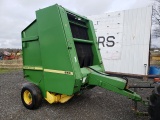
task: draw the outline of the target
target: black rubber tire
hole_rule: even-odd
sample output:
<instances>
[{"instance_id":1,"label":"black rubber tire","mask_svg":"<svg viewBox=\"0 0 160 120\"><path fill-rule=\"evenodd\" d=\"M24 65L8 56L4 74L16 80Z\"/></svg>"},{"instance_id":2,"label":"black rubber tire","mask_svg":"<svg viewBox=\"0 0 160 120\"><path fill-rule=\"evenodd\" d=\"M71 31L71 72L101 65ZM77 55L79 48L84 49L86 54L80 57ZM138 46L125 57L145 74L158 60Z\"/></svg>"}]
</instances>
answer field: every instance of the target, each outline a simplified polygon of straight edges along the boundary
<instances>
[{"instance_id":1,"label":"black rubber tire","mask_svg":"<svg viewBox=\"0 0 160 120\"><path fill-rule=\"evenodd\" d=\"M148 110L148 112L150 116L150 120L160 120L160 85L158 85L158 87L157 85L153 91L152 90L152 95L150 97L150 102Z\"/></svg>"},{"instance_id":2,"label":"black rubber tire","mask_svg":"<svg viewBox=\"0 0 160 120\"><path fill-rule=\"evenodd\" d=\"M40 107L42 103L42 95L40 90L38 86L32 83L27 83L23 84L23 86L21 92L21 99L23 104L27 109L34 110ZM32 99L32 102L29 104L26 103L24 99L24 93L25 91L29 91L31 95Z\"/></svg>"}]
</instances>

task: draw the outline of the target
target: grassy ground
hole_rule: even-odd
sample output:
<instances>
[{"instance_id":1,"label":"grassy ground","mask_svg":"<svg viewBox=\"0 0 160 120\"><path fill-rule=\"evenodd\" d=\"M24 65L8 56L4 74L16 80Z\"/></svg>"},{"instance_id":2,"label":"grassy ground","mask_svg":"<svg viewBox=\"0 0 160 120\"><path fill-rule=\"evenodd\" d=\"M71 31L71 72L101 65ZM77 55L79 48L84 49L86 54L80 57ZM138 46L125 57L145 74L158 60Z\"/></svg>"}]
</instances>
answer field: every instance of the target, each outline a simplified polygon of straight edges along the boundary
<instances>
[{"instance_id":1,"label":"grassy ground","mask_svg":"<svg viewBox=\"0 0 160 120\"><path fill-rule=\"evenodd\" d=\"M22 69L12 69L0 68L0 74L5 73L11 72L14 71L18 71Z\"/></svg>"}]
</instances>

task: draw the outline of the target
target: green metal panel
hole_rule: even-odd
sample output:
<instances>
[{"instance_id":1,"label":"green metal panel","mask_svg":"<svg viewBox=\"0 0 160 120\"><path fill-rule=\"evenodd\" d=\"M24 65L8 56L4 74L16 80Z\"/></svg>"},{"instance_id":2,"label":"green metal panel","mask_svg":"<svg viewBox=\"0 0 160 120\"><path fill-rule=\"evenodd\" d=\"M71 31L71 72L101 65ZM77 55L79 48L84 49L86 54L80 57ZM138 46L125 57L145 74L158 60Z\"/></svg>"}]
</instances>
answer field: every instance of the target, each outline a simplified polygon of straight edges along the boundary
<instances>
[{"instance_id":1,"label":"green metal panel","mask_svg":"<svg viewBox=\"0 0 160 120\"><path fill-rule=\"evenodd\" d=\"M64 30L60 14L58 5L56 5L44 9L38 10L36 13L38 25L38 30L40 45L40 47L42 63L44 69L57 70L68 71L73 72L72 64L71 63L67 41ZM45 86L46 90L69 95L73 94L74 85L75 81L75 73L71 76L66 75L66 76L61 75L63 74L57 74L44 72L44 76ZM65 89L63 89L64 87L65 85Z\"/></svg>"},{"instance_id":2,"label":"green metal panel","mask_svg":"<svg viewBox=\"0 0 160 120\"><path fill-rule=\"evenodd\" d=\"M38 36L38 34L37 23L35 19L31 24L22 31L22 38L34 36Z\"/></svg>"},{"instance_id":3,"label":"green metal panel","mask_svg":"<svg viewBox=\"0 0 160 120\"><path fill-rule=\"evenodd\" d=\"M29 81L34 83L38 85L39 85L39 84L43 79L43 71L33 70L26 70L25 68L24 72L26 77Z\"/></svg>"},{"instance_id":4,"label":"green metal panel","mask_svg":"<svg viewBox=\"0 0 160 120\"><path fill-rule=\"evenodd\" d=\"M74 94L73 93L74 83L75 85L74 77L70 75L62 74L58 74L54 73L44 72L45 86L45 87L47 91L51 91L57 93L65 94L70 95Z\"/></svg>"},{"instance_id":5,"label":"green metal panel","mask_svg":"<svg viewBox=\"0 0 160 120\"><path fill-rule=\"evenodd\" d=\"M41 59L40 50L39 41L38 40L34 41L24 42L22 43L26 45L23 47L23 55L24 53L23 58L23 64L26 66L42 66Z\"/></svg>"},{"instance_id":6,"label":"green metal panel","mask_svg":"<svg viewBox=\"0 0 160 120\"><path fill-rule=\"evenodd\" d=\"M44 68L49 69L61 70L72 71L71 64L69 60L70 59L67 45L61 20L60 15L58 10L58 6L53 6L55 7L50 7L43 9L37 11L36 13L38 21L38 29L41 52L42 58L41 56L43 66Z\"/></svg>"}]
</instances>

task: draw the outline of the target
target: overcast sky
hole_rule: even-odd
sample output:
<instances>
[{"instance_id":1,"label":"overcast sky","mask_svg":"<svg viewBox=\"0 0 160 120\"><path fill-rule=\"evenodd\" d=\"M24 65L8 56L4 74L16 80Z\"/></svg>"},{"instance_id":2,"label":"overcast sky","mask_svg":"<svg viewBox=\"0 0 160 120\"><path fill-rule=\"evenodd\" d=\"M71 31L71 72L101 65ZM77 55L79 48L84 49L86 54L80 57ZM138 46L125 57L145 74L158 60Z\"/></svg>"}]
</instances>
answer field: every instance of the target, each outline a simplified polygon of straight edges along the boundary
<instances>
[{"instance_id":1,"label":"overcast sky","mask_svg":"<svg viewBox=\"0 0 160 120\"><path fill-rule=\"evenodd\" d=\"M137 8L147 6L151 4L150 0L71 0L23 0L0 0L0 48L21 48L21 31L29 24L35 19L35 11L41 8L43 8L57 3L70 10L85 16L87 16L99 14L111 11L127 10L128 9Z\"/></svg>"}]
</instances>

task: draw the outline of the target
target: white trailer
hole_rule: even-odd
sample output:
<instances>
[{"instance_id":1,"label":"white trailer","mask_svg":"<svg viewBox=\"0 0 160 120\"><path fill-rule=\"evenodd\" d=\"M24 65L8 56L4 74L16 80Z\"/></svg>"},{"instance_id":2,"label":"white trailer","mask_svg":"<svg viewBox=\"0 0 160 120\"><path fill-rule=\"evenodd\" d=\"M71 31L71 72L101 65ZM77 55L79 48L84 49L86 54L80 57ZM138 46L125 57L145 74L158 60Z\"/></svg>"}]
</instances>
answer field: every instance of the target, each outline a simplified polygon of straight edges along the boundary
<instances>
[{"instance_id":1,"label":"white trailer","mask_svg":"<svg viewBox=\"0 0 160 120\"><path fill-rule=\"evenodd\" d=\"M125 10L116 12L106 13L98 15L89 16L87 17L93 21L93 22L99 46L106 72L111 73L121 74L134 75L147 75L148 73L149 68L150 64L149 63L149 59L150 41L151 33L152 5L147 7L129 10Z\"/></svg>"}]
</instances>

